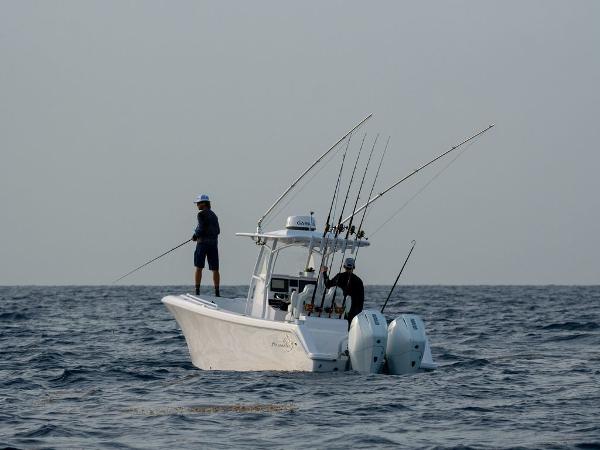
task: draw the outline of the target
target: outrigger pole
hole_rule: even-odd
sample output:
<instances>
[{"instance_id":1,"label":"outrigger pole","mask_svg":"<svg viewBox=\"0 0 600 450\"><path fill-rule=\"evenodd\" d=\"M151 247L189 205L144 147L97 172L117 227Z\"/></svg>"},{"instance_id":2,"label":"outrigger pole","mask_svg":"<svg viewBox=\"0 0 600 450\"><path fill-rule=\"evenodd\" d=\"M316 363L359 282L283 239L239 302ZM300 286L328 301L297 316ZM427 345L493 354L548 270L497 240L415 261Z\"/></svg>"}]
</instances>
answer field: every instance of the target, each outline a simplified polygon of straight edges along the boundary
<instances>
[{"instance_id":1,"label":"outrigger pole","mask_svg":"<svg viewBox=\"0 0 600 450\"><path fill-rule=\"evenodd\" d=\"M491 123L488 127L480 131L451 148L413 171L383 191L372 198L366 203L356 210L349 216L342 220L341 224L342 224L350 220L357 214L362 211L374 202L406 180L443 157L491 129L495 125Z\"/></svg>"},{"instance_id":2,"label":"outrigger pole","mask_svg":"<svg viewBox=\"0 0 600 450\"><path fill-rule=\"evenodd\" d=\"M360 122L353 128L349 131L341 138L330 148L324 153L310 166L298 177L268 209L258 221L257 226L257 233L261 233L262 230L261 225L264 220L272 211L283 199L297 184L305 175L309 172L324 158L340 144L344 140L350 135L358 129L374 115L370 114Z\"/></svg>"}]
</instances>

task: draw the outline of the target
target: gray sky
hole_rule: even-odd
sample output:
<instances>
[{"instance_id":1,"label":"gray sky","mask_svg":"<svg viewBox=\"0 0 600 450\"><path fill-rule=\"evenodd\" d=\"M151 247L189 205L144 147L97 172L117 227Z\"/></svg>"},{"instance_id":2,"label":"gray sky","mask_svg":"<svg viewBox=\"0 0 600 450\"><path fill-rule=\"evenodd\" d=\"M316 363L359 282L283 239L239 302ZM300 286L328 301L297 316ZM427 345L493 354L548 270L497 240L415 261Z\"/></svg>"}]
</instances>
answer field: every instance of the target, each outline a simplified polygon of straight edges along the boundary
<instances>
[{"instance_id":1,"label":"gray sky","mask_svg":"<svg viewBox=\"0 0 600 450\"><path fill-rule=\"evenodd\" d=\"M258 217L307 165L368 113L376 114L367 128L369 142L378 131L392 139L378 186L383 187L493 121L497 126L466 151L449 169L372 238L372 247L360 254L358 272L367 283L392 283L413 238L418 243L402 281L409 284L600 283L599 125L600 109L600 3L591 1L306 2L4 1L0 1L0 284L106 284L132 268L189 238L196 223L194 197L201 192L210 194L223 228L220 243L223 284L247 284L257 250L250 240L234 237L236 231L254 231ZM316 210L318 224L323 225L339 160L333 160L268 228L282 228L287 214ZM192 244L173 253L127 279L132 284L192 283ZM392 192L373 207L365 228L373 231L433 176L438 166Z\"/></svg>"}]
</instances>

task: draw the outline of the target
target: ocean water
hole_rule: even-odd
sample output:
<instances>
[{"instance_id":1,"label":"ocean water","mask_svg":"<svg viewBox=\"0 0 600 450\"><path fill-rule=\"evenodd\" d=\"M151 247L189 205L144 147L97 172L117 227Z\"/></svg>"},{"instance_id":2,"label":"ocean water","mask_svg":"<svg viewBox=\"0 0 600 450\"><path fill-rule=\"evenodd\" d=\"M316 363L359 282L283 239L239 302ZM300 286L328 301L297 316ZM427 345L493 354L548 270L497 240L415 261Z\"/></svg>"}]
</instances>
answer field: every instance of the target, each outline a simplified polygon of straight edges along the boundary
<instances>
[{"instance_id":1,"label":"ocean water","mask_svg":"<svg viewBox=\"0 0 600 450\"><path fill-rule=\"evenodd\" d=\"M392 318L402 312L416 312L423 317L439 370L410 376L362 375L354 372L323 374L264 372L239 373L199 371L191 364L184 338L160 299L166 294L185 292L185 287L0 287L0 447L31 448L418 448L600 448L600 287L448 286L415 286L398 288L385 314ZM366 307L380 306L390 287L368 286ZM224 296L244 295L244 287L222 288Z\"/></svg>"}]
</instances>

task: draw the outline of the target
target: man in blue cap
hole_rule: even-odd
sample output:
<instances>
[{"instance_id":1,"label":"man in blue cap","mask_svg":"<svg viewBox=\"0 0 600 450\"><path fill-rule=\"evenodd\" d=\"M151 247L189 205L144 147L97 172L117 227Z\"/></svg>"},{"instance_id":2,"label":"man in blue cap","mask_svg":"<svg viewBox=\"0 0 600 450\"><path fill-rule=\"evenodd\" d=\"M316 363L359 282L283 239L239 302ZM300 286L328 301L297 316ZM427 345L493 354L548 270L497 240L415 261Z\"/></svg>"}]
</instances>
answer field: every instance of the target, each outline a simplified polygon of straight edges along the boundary
<instances>
[{"instance_id":1,"label":"man in blue cap","mask_svg":"<svg viewBox=\"0 0 600 450\"><path fill-rule=\"evenodd\" d=\"M193 235L192 240L197 242L196 250L194 254L195 276L195 289L196 295L199 295L202 276L202 271L205 266L205 262L207 259L209 268L213 273L213 281L216 297L220 297L219 287L220 283L218 245L218 236L220 233L220 229L217 215L212 211L209 196L205 194L197 195L195 202L199 210L197 217L198 223Z\"/></svg>"}]
</instances>

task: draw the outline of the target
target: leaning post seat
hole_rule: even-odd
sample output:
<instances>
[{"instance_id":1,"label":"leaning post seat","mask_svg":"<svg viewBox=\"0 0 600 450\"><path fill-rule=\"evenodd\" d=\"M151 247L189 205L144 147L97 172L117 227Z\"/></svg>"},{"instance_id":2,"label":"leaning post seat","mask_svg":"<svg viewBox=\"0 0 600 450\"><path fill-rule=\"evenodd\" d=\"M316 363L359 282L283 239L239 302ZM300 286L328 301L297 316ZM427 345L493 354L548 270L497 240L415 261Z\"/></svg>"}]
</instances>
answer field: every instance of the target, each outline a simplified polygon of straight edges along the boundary
<instances>
[{"instance_id":1,"label":"leaning post seat","mask_svg":"<svg viewBox=\"0 0 600 450\"><path fill-rule=\"evenodd\" d=\"M297 291L293 291L290 298L290 302L288 306L288 312L285 319L287 321L291 321L296 318L298 318L297 314L296 316L297 309L298 295Z\"/></svg>"},{"instance_id":2,"label":"leaning post seat","mask_svg":"<svg viewBox=\"0 0 600 450\"><path fill-rule=\"evenodd\" d=\"M337 292L335 298L335 303L333 306L333 311L332 315L337 315L340 319L344 319L346 314L348 314L351 308L352 301L351 296L347 295L343 309L342 305L344 302L344 295L342 289L336 286Z\"/></svg>"},{"instance_id":3,"label":"leaning post seat","mask_svg":"<svg viewBox=\"0 0 600 450\"><path fill-rule=\"evenodd\" d=\"M335 304L340 308L344 298L343 291L340 287L336 286L332 286L327 292L325 297L324 308L324 312L326 312L331 316L335 316L336 312L334 306L334 296L335 298ZM348 312L351 300L349 296L346 301L346 305ZM328 312L331 311L331 314ZM337 314L339 315L339 311Z\"/></svg>"},{"instance_id":4,"label":"leaning post seat","mask_svg":"<svg viewBox=\"0 0 600 450\"><path fill-rule=\"evenodd\" d=\"M305 304L309 304L312 298L312 294L315 288L315 286L311 284L307 284L301 293L297 293L296 291L292 292L290 303L288 307L288 313L286 316L286 320L291 320L298 319L300 315L304 313Z\"/></svg>"},{"instance_id":5,"label":"leaning post seat","mask_svg":"<svg viewBox=\"0 0 600 450\"><path fill-rule=\"evenodd\" d=\"M305 286L303 290L298 296L297 306L296 310L295 317L298 318L300 314L305 312L305 305L310 304L312 297L313 291L315 290L315 286L311 284Z\"/></svg>"}]
</instances>

